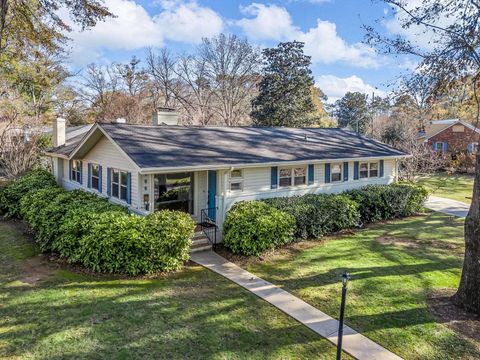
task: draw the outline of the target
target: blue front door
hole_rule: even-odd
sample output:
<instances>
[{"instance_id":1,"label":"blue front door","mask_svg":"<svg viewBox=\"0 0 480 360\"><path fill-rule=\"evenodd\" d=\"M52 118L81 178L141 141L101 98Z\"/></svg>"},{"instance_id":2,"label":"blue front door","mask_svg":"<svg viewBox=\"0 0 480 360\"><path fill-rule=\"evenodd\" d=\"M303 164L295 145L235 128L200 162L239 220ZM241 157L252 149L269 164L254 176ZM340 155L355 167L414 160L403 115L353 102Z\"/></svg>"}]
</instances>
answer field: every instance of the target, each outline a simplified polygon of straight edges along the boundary
<instances>
[{"instance_id":1,"label":"blue front door","mask_svg":"<svg viewBox=\"0 0 480 360\"><path fill-rule=\"evenodd\" d=\"M217 191L217 180L216 171L213 171L209 170L208 173L208 203L207 201L208 209L208 215L212 220L216 220L216 208L215 199Z\"/></svg>"}]
</instances>

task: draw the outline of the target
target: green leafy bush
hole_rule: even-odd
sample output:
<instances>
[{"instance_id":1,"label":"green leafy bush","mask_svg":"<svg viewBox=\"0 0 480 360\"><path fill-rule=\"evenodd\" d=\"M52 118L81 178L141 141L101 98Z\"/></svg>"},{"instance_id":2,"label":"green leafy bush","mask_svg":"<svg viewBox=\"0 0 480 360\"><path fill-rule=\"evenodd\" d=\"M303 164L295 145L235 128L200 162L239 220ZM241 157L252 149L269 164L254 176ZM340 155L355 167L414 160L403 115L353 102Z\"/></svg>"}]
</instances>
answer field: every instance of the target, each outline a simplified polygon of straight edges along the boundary
<instances>
[{"instance_id":1,"label":"green leafy bush","mask_svg":"<svg viewBox=\"0 0 480 360\"><path fill-rule=\"evenodd\" d=\"M80 240L80 250L78 258L83 265L95 271L114 273L126 273L134 275L142 273L151 273L159 271L171 271L179 268L184 261L188 260L191 242L190 238L193 233L195 224L188 214L164 210L147 217L108 212L103 213L96 219L90 232Z\"/></svg>"},{"instance_id":2,"label":"green leafy bush","mask_svg":"<svg viewBox=\"0 0 480 360\"><path fill-rule=\"evenodd\" d=\"M0 191L0 213L1 213L8 217L20 217L20 202L23 196L24 196L31 191L37 191L44 188L58 188L58 187L52 174L46 170L42 169L37 169L28 173L24 176L9 184Z\"/></svg>"},{"instance_id":3,"label":"green leafy bush","mask_svg":"<svg viewBox=\"0 0 480 360\"><path fill-rule=\"evenodd\" d=\"M258 255L267 250L283 245L292 241L295 228L295 221L294 217L263 202L259 201L253 201L249 202L242 202L236 203L228 213L223 226L224 235L223 240L225 247L229 248L232 252L245 255Z\"/></svg>"},{"instance_id":4,"label":"green leafy bush","mask_svg":"<svg viewBox=\"0 0 480 360\"><path fill-rule=\"evenodd\" d=\"M320 237L326 234L357 226L359 222L358 204L346 195L320 194L310 194L302 196L265 199L264 202L272 206L293 216L296 222L295 238L299 239L316 238Z\"/></svg>"},{"instance_id":5,"label":"green leafy bush","mask_svg":"<svg viewBox=\"0 0 480 360\"><path fill-rule=\"evenodd\" d=\"M359 210L362 222L367 223L384 220L413 215L422 209L424 203L428 195L428 191L423 186L411 184L395 184L391 185L369 185L360 189L351 190L344 193L359 204Z\"/></svg>"}]
</instances>

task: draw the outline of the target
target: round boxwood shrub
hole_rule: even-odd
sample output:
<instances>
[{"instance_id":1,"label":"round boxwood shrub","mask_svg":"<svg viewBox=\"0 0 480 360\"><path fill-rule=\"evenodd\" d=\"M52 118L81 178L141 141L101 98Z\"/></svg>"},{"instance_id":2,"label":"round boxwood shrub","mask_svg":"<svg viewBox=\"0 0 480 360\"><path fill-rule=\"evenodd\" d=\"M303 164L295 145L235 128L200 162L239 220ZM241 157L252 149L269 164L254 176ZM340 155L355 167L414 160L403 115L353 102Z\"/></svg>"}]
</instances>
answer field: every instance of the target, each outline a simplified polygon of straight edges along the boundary
<instances>
[{"instance_id":1,"label":"round boxwood shrub","mask_svg":"<svg viewBox=\"0 0 480 360\"><path fill-rule=\"evenodd\" d=\"M245 255L258 255L267 250L276 248L292 241L295 228L295 219L290 215L260 201L237 202L227 214L223 227L223 240L224 246L228 248L234 253Z\"/></svg>"},{"instance_id":2,"label":"round boxwood shrub","mask_svg":"<svg viewBox=\"0 0 480 360\"><path fill-rule=\"evenodd\" d=\"M0 191L0 213L1 213L8 217L20 217L20 202L23 196L24 196L31 191L37 191L44 188L58 187L52 174L44 169L36 169L31 171L22 177L10 183Z\"/></svg>"},{"instance_id":3,"label":"round boxwood shrub","mask_svg":"<svg viewBox=\"0 0 480 360\"><path fill-rule=\"evenodd\" d=\"M98 272L119 273L125 273L133 275L176 270L188 259L191 242L190 238L196 225L188 214L170 211L161 211L150 216L146 217L124 214L114 211L108 211L99 215L88 234L81 238L78 256L78 261L88 268Z\"/></svg>"}]
</instances>

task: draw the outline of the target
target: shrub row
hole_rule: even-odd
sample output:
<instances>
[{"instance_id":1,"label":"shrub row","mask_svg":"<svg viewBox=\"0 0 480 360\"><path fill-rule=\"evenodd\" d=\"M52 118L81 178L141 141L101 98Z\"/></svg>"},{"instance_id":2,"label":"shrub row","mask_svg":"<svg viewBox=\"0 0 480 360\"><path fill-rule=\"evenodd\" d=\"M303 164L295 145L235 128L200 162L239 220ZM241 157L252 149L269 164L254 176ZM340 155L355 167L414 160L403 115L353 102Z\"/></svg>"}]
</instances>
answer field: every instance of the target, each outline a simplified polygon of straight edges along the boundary
<instances>
[{"instance_id":1,"label":"shrub row","mask_svg":"<svg viewBox=\"0 0 480 360\"><path fill-rule=\"evenodd\" d=\"M111 204L107 200L90 193L79 190L67 191L58 187L50 174L45 171L36 171L7 186L0 195L1 208L10 216L21 216L35 232L37 241L42 251L54 251L71 263L79 263L91 270L101 272L139 274L176 270L189 258L190 239L194 228L194 223L188 214L170 211L161 211L145 217L129 214L125 207ZM36 188L25 186L25 182L37 184ZM18 203L13 204L13 198L18 199Z\"/></svg>"},{"instance_id":2,"label":"shrub row","mask_svg":"<svg viewBox=\"0 0 480 360\"><path fill-rule=\"evenodd\" d=\"M346 229L360 226L367 223L413 215L421 210L428 194L424 187L411 184L395 184L393 185L372 185L338 194L312 194L294 197L272 198L260 201L240 202L234 205L228 213L223 227L224 233L224 245L233 252L245 255L258 255L266 250L275 248L295 240L320 237L324 235Z\"/></svg>"}]
</instances>

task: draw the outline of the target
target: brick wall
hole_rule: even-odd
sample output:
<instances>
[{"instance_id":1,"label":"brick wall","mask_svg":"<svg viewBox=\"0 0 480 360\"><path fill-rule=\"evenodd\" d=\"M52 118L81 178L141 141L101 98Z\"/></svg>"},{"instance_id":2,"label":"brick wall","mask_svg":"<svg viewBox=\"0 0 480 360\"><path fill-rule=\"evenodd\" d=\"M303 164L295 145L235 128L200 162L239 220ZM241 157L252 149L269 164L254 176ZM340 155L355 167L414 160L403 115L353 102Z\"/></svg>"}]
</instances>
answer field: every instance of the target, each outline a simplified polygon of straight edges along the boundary
<instances>
[{"instance_id":1,"label":"brick wall","mask_svg":"<svg viewBox=\"0 0 480 360\"><path fill-rule=\"evenodd\" d=\"M451 126L444 130L439 133L428 140L428 144L431 148L434 142L445 142L448 144L447 151L450 152L466 151L469 143L475 142L480 143L480 134L460 124L458 125ZM454 126L463 126L464 130L463 132L454 132L453 130Z\"/></svg>"}]
</instances>

